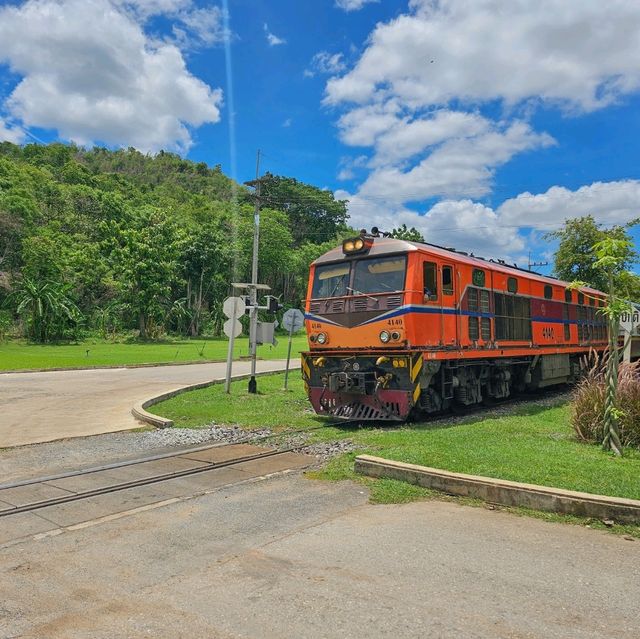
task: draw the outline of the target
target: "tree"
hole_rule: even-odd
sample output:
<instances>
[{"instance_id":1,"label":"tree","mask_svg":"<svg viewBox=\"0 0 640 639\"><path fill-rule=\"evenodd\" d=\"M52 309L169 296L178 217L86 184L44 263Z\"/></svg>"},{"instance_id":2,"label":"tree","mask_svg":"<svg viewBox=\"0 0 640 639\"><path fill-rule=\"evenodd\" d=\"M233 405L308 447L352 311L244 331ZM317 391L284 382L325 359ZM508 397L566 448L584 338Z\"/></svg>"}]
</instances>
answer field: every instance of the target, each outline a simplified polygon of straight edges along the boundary
<instances>
[{"instance_id":1,"label":"tree","mask_svg":"<svg viewBox=\"0 0 640 639\"><path fill-rule=\"evenodd\" d=\"M165 311L169 305L172 286L179 276L179 266L178 259L181 253L182 236L177 225L159 210L146 207L133 213L127 223L115 223L111 225L111 238L107 242L114 274L122 299L137 316L140 337L144 339L152 335L152 329L165 317Z\"/></svg>"},{"instance_id":2,"label":"tree","mask_svg":"<svg viewBox=\"0 0 640 639\"><path fill-rule=\"evenodd\" d=\"M190 317L189 327L192 336L200 335L203 315L208 304L221 301L228 289L231 258L231 252L227 238L219 223L209 221L202 224L194 224L188 230L184 244L182 260L184 267L184 277L186 281L186 292L184 308L180 316L184 319L186 311ZM172 310L175 317L182 307L178 306Z\"/></svg>"},{"instance_id":3,"label":"tree","mask_svg":"<svg viewBox=\"0 0 640 639\"><path fill-rule=\"evenodd\" d=\"M82 320L82 315L70 297L68 287L61 283L49 280L38 281L25 277L11 294L8 299L14 303L17 313L25 317L29 335L38 342L46 342L53 338L62 337L66 328L70 325L76 325Z\"/></svg>"},{"instance_id":4,"label":"tree","mask_svg":"<svg viewBox=\"0 0 640 639\"><path fill-rule=\"evenodd\" d=\"M566 281L581 281L599 290L607 291L609 284L609 274L597 265L598 259L594 247L604 240L609 239L620 241L622 253L613 268L612 274L616 288L637 257L627 229L638 221L635 220L624 226L616 226L606 230L599 227L592 215L566 220L562 229L546 234L546 238L559 240L559 245L554 257L554 274L559 278Z\"/></svg>"},{"instance_id":5,"label":"tree","mask_svg":"<svg viewBox=\"0 0 640 639\"><path fill-rule=\"evenodd\" d=\"M423 235L414 227L409 228L403 223L401 227L395 228L390 232L389 236L398 239L415 242L424 243L425 241Z\"/></svg>"},{"instance_id":6,"label":"tree","mask_svg":"<svg viewBox=\"0 0 640 639\"><path fill-rule=\"evenodd\" d=\"M305 242L321 243L336 237L337 233L345 227L348 218L347 201L335 199L331 191L300 182L293 178L278 176L266 173L261 182L261 194L265 207L285 212L289 219L289 226L296 247Z\"/></svg>"},{"instance_id":7,"label":"tree","mask_svg":"<svg viewBox=\"0 0 640 639\"><path fill-rule=\"evenodd\" d=\"M604 450L612 450L617 456L622 454L616 399L618 379L618 368L620 357L618 342L618 337L620 329L620 317L623 312L631 310L629 304L616 296L614 279L621 266L625 261L631 248L631 240L621 239L615 239L610 237L594 244L593 249L597 257L595 267L603 271L607 279L609 300L603 311L607 316L609 323L609 356L607 362L606 395L604 419L605 423L603 446Z\"/></svg>"}]
</instances>

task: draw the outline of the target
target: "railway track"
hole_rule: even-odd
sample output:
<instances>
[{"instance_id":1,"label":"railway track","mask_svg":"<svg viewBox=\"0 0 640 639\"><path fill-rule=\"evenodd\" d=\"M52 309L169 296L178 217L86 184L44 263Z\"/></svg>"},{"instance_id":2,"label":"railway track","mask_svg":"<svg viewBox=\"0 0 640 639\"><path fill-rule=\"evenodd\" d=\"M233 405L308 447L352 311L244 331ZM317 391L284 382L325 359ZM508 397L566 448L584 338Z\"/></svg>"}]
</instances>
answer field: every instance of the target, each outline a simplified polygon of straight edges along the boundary
<instances>
[{"instance_id":1,"label":"railway track","mask_svg":"<svg viewBox=\"0 0 640 639\"><path fill-rule=\"evenodd\" d=\"M163 454L10 483L0 485L0 518L46 509L51 507L154 484L158 484L205 473L215 473L232 467L241 471L249 478L254 470L263 475L291 468L300 468L311 463L311 458L294 452L291 447L271 449L244 443L202 446Z\"/></svg>"}]
</instances>

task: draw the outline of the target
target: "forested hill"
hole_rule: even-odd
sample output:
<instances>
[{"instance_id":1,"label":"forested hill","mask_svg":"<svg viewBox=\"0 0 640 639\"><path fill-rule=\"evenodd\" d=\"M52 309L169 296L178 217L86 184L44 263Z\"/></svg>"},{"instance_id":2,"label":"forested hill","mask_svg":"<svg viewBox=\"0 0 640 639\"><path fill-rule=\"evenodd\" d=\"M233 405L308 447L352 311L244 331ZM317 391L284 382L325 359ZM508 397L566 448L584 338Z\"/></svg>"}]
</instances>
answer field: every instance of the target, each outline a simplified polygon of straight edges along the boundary
<instances>
[{"instance_id":1,"label":"forested hill","mask_svg":"<svg viewBox=\"0 0 640 639\"><path fill-rule=\"evenodd\" d=\"M112 332L137 329L143 337L155 337L165 331L191 335L219 333L221 322L221 301L229 294L232 278L245 282L249 278L253 227L253 201L248 191L223 174L219 166L212 168L165 152L151 157L133 149L113 151L102 148L87 150L63 144L17 146L6 142L0 144L0 331L16 329L39 341L75 336L82 332ZM346 202L336 201L331 193L286 177L269 175L263 191L265 198L261 218L259 278L289 305L299 305L306 292L306 280L309 262L339 241L347 231Z\"/></svg>"}]
</instances>

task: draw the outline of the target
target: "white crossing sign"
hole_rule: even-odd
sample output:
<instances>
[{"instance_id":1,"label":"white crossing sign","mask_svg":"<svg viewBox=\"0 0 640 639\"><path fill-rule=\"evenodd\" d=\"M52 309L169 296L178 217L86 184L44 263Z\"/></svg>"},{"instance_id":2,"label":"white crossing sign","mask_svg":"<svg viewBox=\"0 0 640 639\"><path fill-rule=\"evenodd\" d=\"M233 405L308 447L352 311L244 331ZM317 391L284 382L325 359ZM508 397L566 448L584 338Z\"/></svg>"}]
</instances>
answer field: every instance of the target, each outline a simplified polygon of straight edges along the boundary
<instances>
[{"instance_id":1,"label":"white crossing sign","mask_svg":"<svg viewBox=\"0 0 640 639\"><path fill-rule=\"evenodd\" d=\"M291 308L286 311L283 316L283 326L288 332L288 345L286 365L285 369L284 390L288 390L288 383L289 369L292 345L292 339L293 333L299 330L304 326L304 315L299 309Z\"/></svg>"},{"instance_id":2,"label":"white crossing sign","mask_svg":"<svg viewBox=\"0 0 640 639\"><path fill-rule=\"evenodd\" d=\"M239 337L242 333L242 325L239 320L231 318L224 322L223 329L224 332L227 337Z\"/></svg>"},{"instance_id":3,"label":"white crossing sign","mask_svg":"<svg viewBox=\"0 0 640 639\"><path fill-rule=\"evenodd\" d=\"M246 305L244 299L240 297L232 297L225 299L223 306L223 312L229 318L224 324L223 328L224 332L229 338L226 369L225 384L225 392L229 394L231 382L233 354L235 338L239 336L242 332L242 326L238 318L245 313Z\"/></svg>"},{"instance_id":4,"label":"white crossing sign","mask_svg":"<svg viewBox=\"0 0 640 639\"><path fill-rule=\"evenodd\" d=\"M286 311L283 316L282 324L284 328L288 331L292 332L296 332L301 329L304 325L304 314L300 310L295 308L291 308Z\"/></svg>"},{"instance_id":5,"label":"white crossing sign","mask_svg":"<svg viewBox=\"0 0 640 639\"><path fill-rule=\"evenodd\" d=\"M226 317L231 318L237 318L241 316L245 313L246 307L244 299L240 297L228 297L223 304L223 311Z\"/></svg>"}]
</instances>

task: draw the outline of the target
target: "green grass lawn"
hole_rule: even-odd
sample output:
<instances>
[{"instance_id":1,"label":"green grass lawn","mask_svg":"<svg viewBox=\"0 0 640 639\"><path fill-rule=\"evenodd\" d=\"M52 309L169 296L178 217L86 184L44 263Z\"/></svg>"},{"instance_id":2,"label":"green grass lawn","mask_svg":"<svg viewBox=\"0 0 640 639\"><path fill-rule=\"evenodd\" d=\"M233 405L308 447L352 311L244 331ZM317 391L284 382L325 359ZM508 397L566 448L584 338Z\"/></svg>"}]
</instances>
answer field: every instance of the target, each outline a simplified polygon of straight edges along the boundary
<instances>
[{"instance_id":1,"label":"green grass lawn","mask_svg":"<svg viewBox=\"0 0 640 639\"><path fill-rule=\"evenodd\" d=\"M628 450L623 458L616 458L597 447L576 442L569 421L569 408L566 404L549 408L534 403L512 408L509 415L489 417L480 413L461 420L452 425L426 422L396 426L355 428L349 425L327 426L309 433L312 441L349 438L363 447L363 452L401 461L455 471L600 494L640 499L640 451ZM312 428L332 420L315 416L306 400L299 372L295 371L290 378L290 392L283 392L283 374L264 377L258 380L260 394L253 396L246 393L246 383L234 383L231 395L226 396L221 385L186 393L153 407L155 413L173 419L177 427L199 427L211 422L235 424L250 428L267 426L277 430ZM355 453L334 459L322 474L333 479L353 478L353 459Z\"/></svg>"},{"instance_id":2,"label":"green grass lawn","mask_svg":"<svg viewBox=\"0 0 640 639\"><path fill-rule=\"evenodd\" d=\"M127 342L119 343L96 339L87 340L74 344L54 344L38 345L19 340L4 343L0 343L0 370L39 369L108 366L159 363L212 361L226 360L228 344L227 338L193 339L171 340L157 343L151 342ZM286 358L288 336L278 336L278 346L263 345L258 347L258 356L263 359L279 359ZM236 358L248 355L248 337L236 339L234 353ZM293 358L307 346L306 336L302 334L294 336L292 351Z\"/></svg>"}]
</instances>

